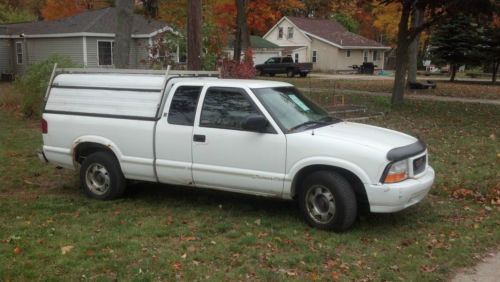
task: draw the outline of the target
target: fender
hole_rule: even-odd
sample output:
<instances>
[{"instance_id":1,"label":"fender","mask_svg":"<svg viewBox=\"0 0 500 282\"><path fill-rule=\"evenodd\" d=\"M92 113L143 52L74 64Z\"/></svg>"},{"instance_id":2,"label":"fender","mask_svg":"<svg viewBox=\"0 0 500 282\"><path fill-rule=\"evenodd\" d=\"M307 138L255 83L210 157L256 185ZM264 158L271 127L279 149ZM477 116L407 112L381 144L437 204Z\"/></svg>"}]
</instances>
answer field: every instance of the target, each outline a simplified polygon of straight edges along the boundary
<instances>
[{"instance_id":1,"label":"fender","mask_svg":"<svg viewBox=\"0 0 500 282\"><path fill-rule=\"evenodd\" d=\"M108 148L113 152L120 163L122 163L123 159L123 155L122 153L116 144L110 140L101 136L89 135L84 135L86 136L81 136L75 139L72 143L71 149L71 153L75 167L76 167L75 149L79 144L84 143L95 143L100 144Z\"/></svg>"},{"instance_id":2,"label":"fender","mask_svg":"<svg viewBox=\"0 0 500 282\"><path fill-rule=\"evenodd\" d=\"M311 157L299 160L299 161L292 165L285 177L284 181L283 198L290 198L292 195L292 184L295 177L299 171L306 167L315 165L319 165L332 166L344 169L349 171L356 175L361 181L365 185L371 184L371 180L364 170L355 164L342 159L335 158L329 157L322 157L319 156L315 157Z\"/></svg>"}]
</instances>

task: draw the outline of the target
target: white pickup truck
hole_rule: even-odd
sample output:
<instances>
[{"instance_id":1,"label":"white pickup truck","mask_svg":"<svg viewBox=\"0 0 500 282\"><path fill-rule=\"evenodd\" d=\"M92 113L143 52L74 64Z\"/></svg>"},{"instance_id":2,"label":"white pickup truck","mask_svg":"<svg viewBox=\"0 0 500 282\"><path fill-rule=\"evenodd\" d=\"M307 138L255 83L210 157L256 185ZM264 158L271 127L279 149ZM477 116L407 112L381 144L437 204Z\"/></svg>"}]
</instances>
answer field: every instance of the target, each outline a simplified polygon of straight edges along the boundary
<instances>
[{"instance_id":1,"label":"white pickup truck","mask_svg":"<svg viewBox=\"0 0 500 282\"><path fill-rule=\"evenodd\" d=\"M88 196L103 200L115 199L123 194L127 180L138 180L224 190L234 192L296 200L307 223L317 228L342 231L352 226L359 210L365 206L369 211L382 213L399 211L421 201L431 188L435 174L428 162L426 146L422 141L408 135L391 130L357 123L343 121L329 116L327 112L304 96L289 83L271 81L219 79L208 73L192 73L180 72L163 75L156 73L122 73L118 69L111 73L94 73L88 70L56 70L48 90L42 118L43 148L38 152L41 159L61 167L80 170L81 187Z\"/></svg>"}]
</instances>

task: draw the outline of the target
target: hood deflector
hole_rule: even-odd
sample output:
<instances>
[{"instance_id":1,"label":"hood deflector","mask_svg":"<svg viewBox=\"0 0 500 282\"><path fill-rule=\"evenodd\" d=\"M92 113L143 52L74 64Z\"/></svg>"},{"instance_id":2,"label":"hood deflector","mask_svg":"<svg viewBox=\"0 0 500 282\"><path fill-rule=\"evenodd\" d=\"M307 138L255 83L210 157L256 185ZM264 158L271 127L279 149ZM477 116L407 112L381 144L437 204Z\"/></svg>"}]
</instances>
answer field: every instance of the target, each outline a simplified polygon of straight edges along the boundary
<instances>
[{"instance_id":1,"label":"hood deflector","mask_svg":"<svg viewBox=\"0 0 500 282\"><path fill-rule=\"evenodd\" d=\"M418 141L412 144L401 147L395 148L391 150L387 153L387 159L392 162L399 161L418 154L424 152L426 149L426 145L423 141L419 139Z\"/></svg>"}]
</instances>

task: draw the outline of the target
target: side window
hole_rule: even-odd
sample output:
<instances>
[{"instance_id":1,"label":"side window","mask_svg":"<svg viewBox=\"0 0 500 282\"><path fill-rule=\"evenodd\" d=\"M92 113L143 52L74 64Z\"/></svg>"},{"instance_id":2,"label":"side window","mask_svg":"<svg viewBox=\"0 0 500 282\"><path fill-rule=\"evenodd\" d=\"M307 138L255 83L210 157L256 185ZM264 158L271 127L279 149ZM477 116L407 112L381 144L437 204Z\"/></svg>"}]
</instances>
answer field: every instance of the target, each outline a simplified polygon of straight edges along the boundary
<instances>
[{"instance_id":1,"label":"side window","mask_svg":"<svg viewBox=\"0 0 500 282\"><path fill-rule=\"evenodd\" d=\"M256 110L251 102L239 90L229 89L213 88L207 90L204 101L200 119L200 127L206 127L221 128L226 129L243 130L241 123L248 115L259 115L260 113Z\"/></svg>"},{"instance_id":2,"label":"side window","mask_svg":"<svg viewBox=\"0 0 500 282\"><path fill-rule=\"evenodd\" d=\"M283 37L283 32L284 34L283 27L278 27L278 39L282 39Z\"/></svg>"},{"instance_id":3,"label":"side window","mask_svg":"<svg viewBox=\"0 0 500 282\"><path fill-rule=\"evenodd\" d=\"M283 59L283 63L293 63L293 60L291 56L289 57L284 57Z\"/></svg>"},{"instance_id":4,"label":"side window","mask_svg":"<svg viewBox=\"0 0 500 282\"><path fill-rule=\"evenodd\" d=\"M193 126L196 112L197 105L200 94L202 90L202 86L180 86L176 91L172 99L168 116L168 123L173 124L180 125Z\"/></svg>"}]
</instances>

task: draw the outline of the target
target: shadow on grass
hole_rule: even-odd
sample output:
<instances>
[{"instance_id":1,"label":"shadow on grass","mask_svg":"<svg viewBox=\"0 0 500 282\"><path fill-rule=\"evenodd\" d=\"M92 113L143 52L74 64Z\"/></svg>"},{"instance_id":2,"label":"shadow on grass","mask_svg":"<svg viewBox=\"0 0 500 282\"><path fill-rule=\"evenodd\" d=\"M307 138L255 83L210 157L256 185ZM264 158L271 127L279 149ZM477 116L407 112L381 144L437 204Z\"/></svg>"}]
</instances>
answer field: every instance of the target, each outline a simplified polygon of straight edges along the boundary
<instances>
[{"instance_id":1,"label":"shadow on grass","mask_svg":"<svg viewBox=\"0 0 500 282\"><path fill-rule=\"evenodd\" d=\"M271 215L275 218L289 219L292 217L302 220L298 205L296 201L287 200L242 194L217 190L189 187L176 186L161 184L142 182L129 184L125 197L125 201L142 201L148 204L163 206L164 205L169 205L181 207L187 209L205 209L209 210L222 206L226 209L231 209L231 216L247 215L254 215L257 217L262 214ZM382 230L385 232L400 228L404 226L415 226L424 213L428 215L430 208L428 205L423 208L419 205L400 212L387 214L364 212L360 212L354 228L361 230ZM307 224L303 222L304 226Z\"/></svg>"}]
</instances>

